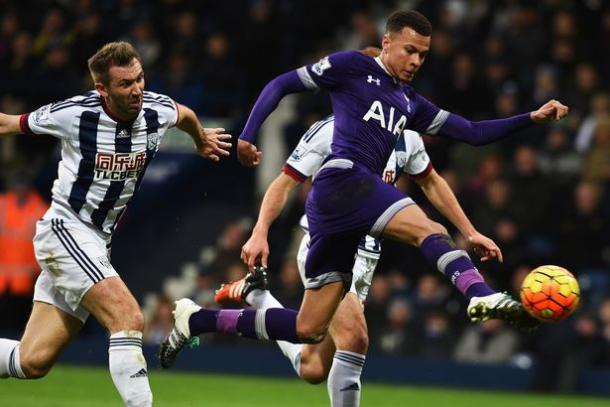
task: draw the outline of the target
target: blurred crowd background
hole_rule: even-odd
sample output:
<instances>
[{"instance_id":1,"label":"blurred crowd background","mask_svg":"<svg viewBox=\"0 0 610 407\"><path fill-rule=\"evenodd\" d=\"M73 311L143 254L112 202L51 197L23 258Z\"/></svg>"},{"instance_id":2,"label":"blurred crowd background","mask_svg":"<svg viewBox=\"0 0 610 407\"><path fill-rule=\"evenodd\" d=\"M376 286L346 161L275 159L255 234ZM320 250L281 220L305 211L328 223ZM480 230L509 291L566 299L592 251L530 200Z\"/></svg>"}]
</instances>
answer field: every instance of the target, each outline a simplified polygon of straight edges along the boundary
<instances>
[{"instance_id":1,"label":"blurred crowd background","mask_svg":"<svg viewBox=\"0 0 610 407\"><path fill-rule=\"evenodd\" d=\"M330 0L243 0L224 2L209 0L8 1L0 0L0 111L16 115L92 88L85 62L103 43L114 40L129 40L141 53L148 89L161 92L194 109L205 122L221 122L237 137L261 88L275 76L334 51L380 45L386 16L398 7L419 9L434 25L431 51L413 86L440 107L474 120L504 117L535 109L553 97L570 106L570 117L556 124L535 127L493 145L475 148L437 137L423 136L435 168L447 179L476 227L500 246L506 262L477 265L493 286L518 296L520 283L529 270L541 264L561 264L577 276L582 288L582 304L576 315L561 323L544 326L532 335L524 335L496 320L473 326L466 321L464 298L414 250L387 242L365 308L370 334L370 352L484 363L505 363L537 367L536 389L573 389L579 368L610 366L610 57L610 3L600 0L483 1L479 0L378 1ZM171 201L182 192L161 197L144 193L117 234L115 265L144 306L148 317L146 342L159 343L171 327L172 300L186 295L207 306L213 306L213 293L220 283L242 277L245 271L238 254L254 223L260 199L269 179L231 162L220 166L172 167L166 182L187 176L208 180L204 187L192 182L184 187L194 192L177 208ZM58 142L50 137L17 136L0 141L0 329L19 331L27 318L37 269L31 244L35 223L49 204L51 182L56 173ZM302 234L297 225L308 189L307 183L292 197L288 208L271 231L270 279L272 292L286 307L299 307L302 290L294 255ZM269 144L266 157L286 157L310 124L332 112L327 95L296 96L289 105L276 139ZM168 266L144 262L135 240L147 239L173 263ZM414 183L409 193L430 215L454 230L434 211ZM181 245L173 246L159 234L143 237L163 221ZM184 227L179 210L185 206L199 215L200 224ZM189 154L170 152L160 159L165 163L191 162ZM138 220L139 207L155 206L154 215L141 208L148 218ZM140 285L131 275L148 276ZM103 334L92 327L85 334ZM205 340L229 341L225 336ZM274 177L279 168L266 169ZM464 247L464 238L454 235Z\"/></svg>"}]
</instances>

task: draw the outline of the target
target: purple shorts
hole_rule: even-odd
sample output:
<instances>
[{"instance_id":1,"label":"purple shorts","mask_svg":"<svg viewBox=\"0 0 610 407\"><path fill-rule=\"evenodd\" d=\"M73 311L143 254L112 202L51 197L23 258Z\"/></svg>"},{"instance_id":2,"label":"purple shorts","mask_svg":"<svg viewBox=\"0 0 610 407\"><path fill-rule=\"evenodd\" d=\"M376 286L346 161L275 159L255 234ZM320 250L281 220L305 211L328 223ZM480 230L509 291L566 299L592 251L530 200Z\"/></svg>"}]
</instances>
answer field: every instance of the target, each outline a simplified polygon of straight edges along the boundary
<instances>
[{"instance_id":1,"label":"purple shorts","mask_svg":"<svg viewBox=\"0 0 610 407\"><path fill-rule=\"evenodd\" d=\"M357 166L349 160L335 159L326 163L316 177L306 203L306 211L311 239L310 246L305 266L306 288L316 288L337 281L342 281L349 287L354 260L358 245L362 237L367 234L379 238L391 218L404 207L414 204L413 200L382 180L380 176Z\"/></svg>"}]
</instances>

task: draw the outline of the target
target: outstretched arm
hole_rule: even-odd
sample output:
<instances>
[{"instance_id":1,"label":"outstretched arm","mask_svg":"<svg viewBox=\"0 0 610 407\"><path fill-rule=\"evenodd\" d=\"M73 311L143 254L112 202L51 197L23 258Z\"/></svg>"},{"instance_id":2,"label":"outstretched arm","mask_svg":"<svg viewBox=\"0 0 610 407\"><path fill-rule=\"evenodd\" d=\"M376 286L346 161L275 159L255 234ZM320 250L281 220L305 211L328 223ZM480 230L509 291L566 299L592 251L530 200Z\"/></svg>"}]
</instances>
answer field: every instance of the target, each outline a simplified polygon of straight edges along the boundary
<instances>
[{"instance_id":1,"label":"outstretched arm","mask_svg":"<svg viewBox=\"0 0 610 407\"><path fill-rule=\"evenodd\" d=\"M7 136L12 135L19 134L23 132L20 126L20 115L9 115L0 113L0 136Z\"/></svg>"},{"instance_id":2,"label":"outstretched arm","mask_svg":"<svg viewBox=\"0 0 610 407\"><path fill-rule=\"evenodd\" d=\"M230 135L224 133L225 129L220 128L208 129L203 127L193 110L181 104L176 103L178 110L178 119L176 126L181 130L187 133L193 140L197 150L200 155L213 161L219 161L221 156L228 156L231 145L228 140L232 139Z\"/></svg>"},{"instance_id":3,"label":"outstretched arm","mask_svg":"<svg viewBox=\"0 0 610 407\"><path fill-rule=\"evenodd\" d=\"M333 90L340 89L345 82L345 78L352 70L355 62L363 57L359 51L341 51L325 57L314 64L303 66L298 69L280 75L267 84L260 95L239 138L237 150L240 163L245 166L254 166L259 164L261 159L261 152L256 149L256 134L267 117L276 107L281 99L286 95L297 92L310 91L316 91L320 89Z\"/></svg>"},{"instance_id":4,"label":"outstretched arm","mask_svg":"<svg viewBox=\"0 0 610 407\"><path fill-rule=\"evenodd\" d=\"M536 123L545 123L551 120L560 120L568 114L568 107L555 100L551 100L537 110L532 112L514 116L508 118L473 122L466 119L456 114L449 113L444 123L438 131L438 134L443 136L475 145L482 145L494 142L512 134L517 131L524 129Z\"/></svg>"},{"instance_id":5,"label":"outstretched arm","mask_svg":"<svg viewBox=\"0 0 610 407\"><path fill-rule=\"evenodd\" d=\"M295 70L283 74L277 77L267 84L258 98L251 112L247 122L239 138L237 152L240 163L245 166L254 166L260 163L261 154L257 149L255 145L256 135L262 124L265 120L277 106L283 97L289 94L299 92L306 91L307 88L299 77L298 72Z\"/></svg>"},{"instance_id":6,"label":"outstretched arm","mask_svg":"<svg viewBox=\"0 0 610 407\"><path fill-rule=\"evenodd\" d=\"M269 248L267 240L269 228L282 211L286 203L289 192L300 183L292 177L283 172L271 183L265 194L261 206L257 222L253 230L252 235L242 248L241 254L241 258L248 266L251 272L253 269L256 261L260 260L263 267L267 268L267 261L269 253Z\"/></svg>"},{"instance_id":7,"label":"outstretched arm","mask_svg":"<svg viewBox=\"0 0 610 407\"><path fill-rule=\"evenodd\" d=\"M438 211L444 216L468 239L469 243L473 245L476 253L481 256L481 260L485 261L495 257L501 262L503 261L502 253L496 244L490 239L479 233L472 224L464 212L455 195L445 180L433 169L424 178L416 179L426 196Z\"/></svg>"}]
</instances>

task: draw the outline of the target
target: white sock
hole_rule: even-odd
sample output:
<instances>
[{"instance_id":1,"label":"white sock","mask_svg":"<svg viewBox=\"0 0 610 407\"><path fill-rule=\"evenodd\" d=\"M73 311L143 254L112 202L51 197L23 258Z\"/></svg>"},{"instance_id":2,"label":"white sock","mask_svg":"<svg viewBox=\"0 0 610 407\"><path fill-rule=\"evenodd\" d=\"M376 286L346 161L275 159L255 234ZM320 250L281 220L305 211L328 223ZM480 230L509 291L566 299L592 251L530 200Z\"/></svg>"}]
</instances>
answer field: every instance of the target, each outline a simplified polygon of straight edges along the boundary
<instances>
[{"instance_id":1,"label":"white sock","mask_svg":"<svg viewBox=\"0 0 610 407\"><path fill-rule=\"evenodd\" d=\"M19 341L4 339L0 339L0 378L5 378L12 377L26 379L26 377L21 368L20 364Z\"/></svg>"},{"instance_id":2,"label":"white sock","mask_svg":"<svg viewBox=\"0 0 610 407\"><path fill-rule=\"evenodd\" d=\"M353 352L336 350L332 366L329 373L327 384L328 391L332 407L357 407L360 405L361 383L360 377L365 360L365 355Z\"/></svg>"},{"instance_id":3,"label":"white sock","mask_svg":"<svg viewBox=\"0 0 610 407\"><path fill-rule=\"evenodd\" d=\"M120 331L110 336L109 347L109 367L113 382L126 406L131 407L148 407L152 406L152 393L149 384L147 374L147 366L142 351L142 333L138 331Z\"/></svg>"},{"instance_id":4,"label":"white sock","mask_svg":"<svg viewBox=\"0 0 610 407\"><path fill-rule=\"evenodd\" d=\"M283 308L282 304L271 294L269 290L253 289L246 297L246 302L256 309L281 308Z\"/></svg>"},{"instance_id":5,"label":"white sock","mask_svg":"<svg viewBox=\"0 0 610 407\"><path fill-rule=\"evenodd\" d=\"M256 309L280 308L284 308L280 302L267 290L253 289L246 297L246 302ZM303 345L301 344L295 344L284 341L276 341L282 352L290 361L296 373L300 376L300 369L301 353Z\"/></svg>"}]
</instances>

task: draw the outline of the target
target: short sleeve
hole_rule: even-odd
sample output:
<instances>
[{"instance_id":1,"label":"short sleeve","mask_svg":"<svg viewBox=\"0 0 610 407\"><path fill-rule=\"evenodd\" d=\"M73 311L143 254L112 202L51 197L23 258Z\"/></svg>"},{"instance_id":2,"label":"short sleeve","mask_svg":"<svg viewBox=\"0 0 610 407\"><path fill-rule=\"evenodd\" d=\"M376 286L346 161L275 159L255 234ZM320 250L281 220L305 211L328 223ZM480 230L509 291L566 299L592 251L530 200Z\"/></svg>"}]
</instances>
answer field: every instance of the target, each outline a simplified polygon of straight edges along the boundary
<instances>
[{"instance_id":1,"label":"short sleeve","mask_svg":"<svg viewBox=\"0 0 610 407\"><path fill-rule=\"evenodd\" d=\"M411 105L415 107L415 111L414 116L410 123L409 128L420 133L432 135L435 135L448 118L449 112L446 111L439 108L422 96L414 92L410 92L407 96Z\"/></svg>"},{"instance_id":2,"label":"short sleeve","mask_svg":"<svg viewBox=\"0 0 610 407\"><path fill-rule=\"evenodd\" d=\"M360 54L356 51L344 51L329 55L321 59L317 62L313 64L304 66L297 70L300 79L307 88L311 90L326 89L331 89L339 87L341 83L345 80L345 75L348 74L354 65L355 60Z\"/></svg>"},{"instance_id":3,"label":"short sleeve","mask_svg":"<svg viewBox=\"0 0 610 407\"><path fill-rule=\"evenodd\" d=\"M429 174L432 169L431 161L425 149L425 146L421 136L418 133L406 130L403 134L407 145L407 150L411 152L402 171L415 178L423 177Z\"/></svg>"},{"instance_id":4,"label":"short sleeve","mask_svg":"<svg viewBox=\"0 0 610 407\"><path fill-rule=\"evenodd\" d=\"M20 125L21 129L25 134L36 135L41 135L46 134L61 139L69 139L71 135L71 124L74 119L73 110L66 108L57 108L64 101L59 103L49 104L41 107L33 112L21 115L20 120Z\"/></svg>"},{"instance_id":5,"label":"short sleeve","mask_svg":"<svg viewBox=\"0 0 610 407\"><path fill-rule=\"evenodd\" d=\"M176 102L168 96L145 90L143 99L144 103L148 104L156 110L159 116L159 122L162 127L170 128L175 126L180 121L178 106Z\"/></svg>"},{"instance_id":6,"label":"short sleeve","mask_svg":"<svg viewBox=\"0 0 610 407\"><path fill-rule=\"evenodd\" d=\"M323 162L330 153L334 123L334 117L330 117L315 123L310 128L303 136L285 164L282 171L299 182L303 182L308 178L317 173Z\"/></svg>"}]
</instances>

